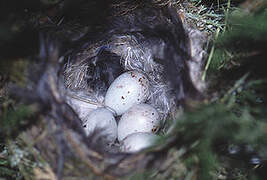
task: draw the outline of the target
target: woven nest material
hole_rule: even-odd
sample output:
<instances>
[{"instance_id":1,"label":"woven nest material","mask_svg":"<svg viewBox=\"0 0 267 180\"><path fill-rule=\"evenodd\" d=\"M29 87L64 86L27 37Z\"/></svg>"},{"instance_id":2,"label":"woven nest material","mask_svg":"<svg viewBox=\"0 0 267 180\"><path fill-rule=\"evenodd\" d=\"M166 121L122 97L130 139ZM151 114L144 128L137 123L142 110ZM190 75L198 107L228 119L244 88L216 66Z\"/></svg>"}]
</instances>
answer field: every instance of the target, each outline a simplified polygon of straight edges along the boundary
<instances>
[{"instance_id":1,"label":"woven nest material","mask_svg":"<svg viewBox=\"0 0 267 180\"><path fill-rule=\"evenodd\" d=\"M49 165L58 178L77 177L92 177L92 173L107 179L115 179L136 172L142 172L148 168L165 169L168 165L167 158L171 155L169 149L177 147L176 134L172 132L172 126L177 109L182 109L184 101L188 98L199 97L205 86L200 79L205 52L202 48L205 38L200 32L189 27L180 17L178 8L169 2L163 4L156 1L152 6L147 7L143 4L134 6L125 11L125 5L112 4L112 8L121 7L122 11L111 11L115 15L107 20L112 24L97 32L93 30L86 35L87 40L63 55L59 52L57 47L49 38L42 41L41 56L42 62L35 67L40 70L41 75L36 84L31 90L32 96L31 100L35 99L43 115L41 120L23 134L24 139L36 149L38 153ZM101 138L98 130L88 137L83 132L82 121L68 101L68 97L75 98L87 103L97 106L102 106L106 90L111 82L105 80L105 73L102 68L103 59L112 56L112 61L107 63L111 68L109 72L113 72L114 77L111 81L122 72L130 70L137 70L146 74L150 81L151 93L146 103L153 105L158 111L163 122L161 133L169 137L164 139L164 143L158 144L147 150L132 154L122 153L117 150L116 144L107 151L99 142ZM95 75L97 71L101 72L99 76Z\"/></svg>"}]
</instances>

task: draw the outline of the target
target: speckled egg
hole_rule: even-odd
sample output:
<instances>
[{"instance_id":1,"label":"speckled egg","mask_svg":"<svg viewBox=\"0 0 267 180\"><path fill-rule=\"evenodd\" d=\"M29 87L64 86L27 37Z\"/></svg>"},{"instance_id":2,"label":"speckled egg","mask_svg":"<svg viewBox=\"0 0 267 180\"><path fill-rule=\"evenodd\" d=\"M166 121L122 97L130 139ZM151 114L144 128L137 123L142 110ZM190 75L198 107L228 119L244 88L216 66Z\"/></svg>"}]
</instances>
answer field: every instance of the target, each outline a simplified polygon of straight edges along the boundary
<instances>
[{"instance_id":1,"label":"speckled egg","mask_svg":"<svg viewBox=\"0 0 267 180\"><path fill-rule=\"evenodd\" d=\"M150 105L141 103L143 104L137 104L132 107L124 114L122 116L118 124L118 140L121 141L127 136L130 134L138 132L145 132L156 133L159 128L160 124L160 120L159 115L156 109Z\"/></svg>"},{"instance_id":2,"label":"speckled egg","mask_svg":"<svg viewBox=\"0 0 267 180\"><path fill-rule=\"evenodd\" d=\"M104 137L105 142L110 143L114 142L116 140L117 136L117 124L112 112L111 112L105 108L102 107L92 111L91 112L87 117L86 115L86 120L84 124L83 124L86 135L90 135L96 131L97 131L97 135L103 137L102 140Z\"/></svg>"},{"instance_id":3,"label":"speckled egg","mask_svg":"<svg viewBox=\"0 0 267 180\"><path fill-rule=\"evenodd\" d=\"M137 71L129 71L124 73L117 78L115 80L110 86L108 89L106 94L104 104L116 112L116 115L121 115L124 113L131 107L135 104L138 104L144 102L147 98L149 94L149 82L147 78L144 74Z\"/></svg>"},{"instance_id":4,"label":"speckled egg","mask_svg":"<svg viewBox=\"0 0 267 180\"><path fill-rule=\"evenodd\" d=\"M138 132L140 133L135 133L130 135L125 138L121 144L120 149L121 153L122 152L134 153L139 151L143 149L153 145L158 139L159 138L157 135L150 133L146 133Z\"/></svg>"}]
</instances>

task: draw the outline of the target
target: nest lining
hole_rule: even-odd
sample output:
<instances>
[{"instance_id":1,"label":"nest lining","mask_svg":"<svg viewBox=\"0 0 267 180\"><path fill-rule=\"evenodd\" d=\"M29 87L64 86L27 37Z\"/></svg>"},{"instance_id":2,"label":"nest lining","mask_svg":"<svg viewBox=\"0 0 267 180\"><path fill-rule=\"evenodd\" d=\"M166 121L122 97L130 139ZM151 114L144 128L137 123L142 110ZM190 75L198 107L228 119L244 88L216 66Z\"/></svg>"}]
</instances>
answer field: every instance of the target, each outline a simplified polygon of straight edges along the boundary
<instances>
[{"instance_id":1,"label":"nest lining","mask_svg":"<svg viewBox=\"0 0 267 180\"><path fill-rule=\"evenodd\" d=\"M100 48L105 48L121 57L120 59L120 63L124 71L136 70L140 71L146 75L150 82L150 94L148 100L145 102L156 108L160 115L160 118L165 125L164 121L168 118L174 118L170 116L176 111L177 104L174 96L171 92L171 87L167 83L163 77L164 69L162 64L157 63L155 59L153 59L153 47L150 46L152 43L155 47L154 51L158 50L163 51L163 49L156 48L157 44L165 44L162 40L155 39L154 42L146 42L144 37L139 35L138 39L132 35L114 35L107 41L90 45L84 50L73 57L68 57L69 59L74 58L66 63L64 71L64 80L65 86L69 91L72 97L75 97L83 101L99 107L103 106L104 97L106 91L93 91L88 85L88 70L91 65L91 59L98 54ZM204 83L200 80L202 69L203 60L207 53L203 49L203 47L205 36L197 30L189 27L186 28L189 35L192 59L187 61L188 64L190 76L195 86L202 92L205 88Z\"/></svg>"},{"instance_id":2,"label":"nest lining","mask_svg":"<svg viewBox=\"0 0 267 180\"><path fill-rule=\"evenodd\" d=\"M162 72L163 74L163 67L159 64L154 61L152 57L151 49L146 48L146 46L139 43L134 36L126 36L114 36L108 44L104 44L98 48L104 47L108 47L109 50L114 53L121 57L120 63L124 71L136 70L141 72L145 74L148 78L150 82L150 94L147 102L146 103L150 104L157 109L160 114L161 119L166 119L170 111L171 107L175 106L174 102L174 98L170 95L170 89L163 79ZM92 97L96 97L98 104L103 104L103 100L105 95L105 92L102 93L98 91L90 91L90 88L87 83L88 80L86 76L92 55L97 54L98 49L92 49L86 50L87 53L81 53L87 57L85 58L78 58L73 62L68 62L64 74L66 87L75 92L77 90L81 91L86 92ZM92 102L95 102L95 99L90 98L87 96Z\"/></svg>"}]
</instances>

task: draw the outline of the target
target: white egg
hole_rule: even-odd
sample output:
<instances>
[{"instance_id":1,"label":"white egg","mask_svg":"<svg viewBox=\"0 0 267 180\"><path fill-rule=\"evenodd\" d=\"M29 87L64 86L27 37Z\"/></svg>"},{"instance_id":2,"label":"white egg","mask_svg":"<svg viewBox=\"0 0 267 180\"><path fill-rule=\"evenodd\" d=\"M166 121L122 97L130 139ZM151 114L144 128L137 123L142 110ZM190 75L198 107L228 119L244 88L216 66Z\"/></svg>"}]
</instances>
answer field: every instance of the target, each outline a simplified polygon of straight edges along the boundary
<instances>
[{"instance_id":1,"label":"white egg","mask_svg":"<svg viewBox=\"0 0 267 180\"><path fill-rule=\"evenodd\" d=\"M85 117L93 110L97 108L99 106L95 103L91 103L87 102L81 98L72 96L66 96L66 101L72 108L77 114L82 121L84 121Z\"/></svg>"},{"instance_id":2,"label":"white egg","mask_svg":"<svg viewBox=\"0 0 267 180\"><path fill-rule=\"evenodd\" d=\"M105 108L101 107L102 108L96 108L98 109L92 111L85 119L86 119L86 122L83 124L86 135L90 135L95 132L96 132L98 137L102 137L107 143L111 143L115 141L117 137L117 124L112 112L111 112Z\"/></svg>"},{"instance_id":3,"label":"white egg","mask_svg":"<svg viewBox=\"0 0 267 180\"><path fill-rule=\"evenodd\" d=\"M140 133L135 133L128 136L124 139L120 148L120 151L123 152L130 152L132 153L137 152L143 149L153 145L157 141L159 137L157 135L150 133L144 133L138 132Z\"/></svg>"},{"instance_id":4,"label":"white egg","mask_svg":"<svg viewBox=\"0 0 267 180\"><path fill-rule=\"evenodd\" d=\"M105 105L109 107L113 110L115 111L116 115L121 115L127 111L127 110L135 104L138 104L144 102L147 98L149 94L149 82L146 76L143 74L137 71L129 71L124 73L114 80L114 81L110 86L107 91L105 98Z\"/></svg>"},{"instance_id":5,"label":"white egg","mask_svg":"<svg viewBox=\"0 0 267 180\"><path fill-rule=\"evenodd\" d=\"M138 132L148 132L155 133L159 129L160 123L160 119L157 110L150 105L146 104L137 104L132 107L124 114L122 116L118 124L118 140L121 141L127 136L130 134Z\"/></svg>"}]
</instances>

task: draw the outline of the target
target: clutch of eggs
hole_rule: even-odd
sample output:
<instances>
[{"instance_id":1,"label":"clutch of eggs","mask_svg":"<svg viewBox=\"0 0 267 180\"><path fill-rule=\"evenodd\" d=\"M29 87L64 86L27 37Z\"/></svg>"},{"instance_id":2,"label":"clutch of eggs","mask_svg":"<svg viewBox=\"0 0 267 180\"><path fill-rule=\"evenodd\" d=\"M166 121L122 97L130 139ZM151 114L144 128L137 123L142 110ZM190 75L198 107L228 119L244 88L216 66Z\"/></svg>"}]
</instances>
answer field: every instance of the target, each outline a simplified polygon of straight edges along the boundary
<instances>
[{"instance_id":1,"label":"clutch of eggs","mask_svg":"<svg viewBox=\"0 0 267 180\"><path fill-rule=\"evenodd\" d=\"M136 71L129 71L122 74L114 80L114 81L110 86L107 91L105 98L104 104L114 111L117 115L121 115L124 113L135 104L138 104L144 102L147 98L149 94L149 83L148 79L143 73Z\"/></svg>"},{"instance_id":2,"label":"clutch of eggs","mask_svg":"<svg viewBox=\"0 0 267 180\"><path fill-rule=\"evenodd\" d=\"M128 138L129 135L138 132L149 132L154 133L157 131L160 124L159 116L156 110L152 106L145 104L139 104L147 100L149 93L149 82L147 78L143 73L136 71L128 71L119 76L109 87L106 94L104 103L106 107L99 107L83 102L78 99L68 97L67 102L70 104L82 120L85 132L87 136L91 135L95 132L97 136L102 137L106 143L113 143L118 136L119 142L126 138L127 139L126 143L134 141L135 138ZM113 115L122 115L119 124L119 128ZM138 135L137 142L138 144L140 136L150 137L151 135L144 134L146 135ZM145 138L147 142L150 138Z\"/></svg>"},{"instance_id":3,"label":"clutch of eggs","mask_svg":"<svg viewBox=\"0 0 267 180\"><path fill-rule=\"evenodd\" d=\"M160 119L157 110L150 105L146 104L137 104L133 106L127 111L127 112L123 114L118 124L118 140L121 141L127 136L133 133L140 132L145 132L156 133L159 128L160 124Z\"/></svg>"}]
</instances>

